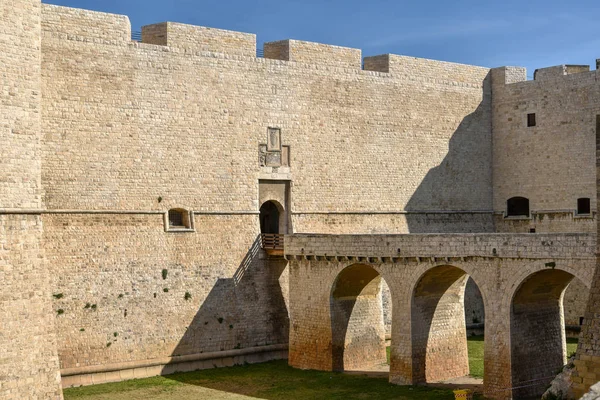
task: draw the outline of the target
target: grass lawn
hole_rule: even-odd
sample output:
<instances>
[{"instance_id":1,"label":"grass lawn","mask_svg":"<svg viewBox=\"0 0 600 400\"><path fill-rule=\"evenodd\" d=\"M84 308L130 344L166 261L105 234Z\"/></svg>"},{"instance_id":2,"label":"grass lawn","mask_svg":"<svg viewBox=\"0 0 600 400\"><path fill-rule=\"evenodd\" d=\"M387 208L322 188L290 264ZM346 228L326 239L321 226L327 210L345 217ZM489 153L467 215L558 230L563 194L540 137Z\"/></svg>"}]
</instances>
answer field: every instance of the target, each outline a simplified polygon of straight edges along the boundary
<instances>
[{"instance_id":1,"label":"grass lawn","mask_svg":"<svg viewBox=\"0 0 600 400\"><path fill-rule=\"evenodd\" d=\"M567 343L567 355L568 357L572 356L572 354L576 352L577 348L578 340L578 338L568 338L566 339Z\"/></svg>"},{"instance_id":2,"label":"grass lawn","mask_svg":"<svg viewBox=\"0 0 600 400\"><path fill-rule=\"evenodd\" d=\"M471 336L467 338L467 342L469 358L469 363L470 375L474 377L483 379L484 365L484 336ZM567 338L567 355L569 356L576 351L578 340L577 338ZM389 362L389 346L387 349L388 361Z\"/></svg>"},{"instance_id":3,"label":"grass lawn","mask_svg":"<svg viewBox=\"0 0 600 400\"><path fill-rule=\"evenodd\" d=\"M357 375L347 375L339 373L294 369L288 366L286 361L274 361L266 363L215 369L128 381L117 383L65 389L64 394L65 400L81 399L90 400L180 400L203 399L219 400L276 399L296 400L325 399L356 400L377 399L385 400L390 399L405 400L414 399L430 400L437 399L455 399L451 390L418 386L413 387L390 385L385 378L376 378ZM468 337L468 346L471 375L477 377L483 377L483 336ZM576 351L577 339L567 339L567 354Z\"/></svg>"},{"instance_id":4,"label":"grass lawn","mask_svg":"<svg viewBox=\"0 0 600 400\"><path fill-rule=\"evenodd\" d=\"M467 338L467 343L469 358L469 365L470 375L474 377L483 379L484 365L484 336L471 336Z\"/></svg>"},{"instance_id":5,"label":"grass lawn","mask_svg":"<svg viewBox=\"0 0 600 400\"><path fill-rule=\"evenodd\" d=\"M467 338L467 342L469 358L469 363L470 375L477 378L483 378L483 366L484 360L483 356L484 352L484 336L471 336ZM387 359L388 365L390 362L390 347L387 347Z\"/></svg>"},{"instance_id":6,"label":"grass lawn","mask_svg":"<svg viewBox=\"0 0 600 400\"><path fill-rule=\"evenodd\" d=\"M421 386L409 387L389 384L386 378L376 378L328 372L298 370L289 367L285 361L275 361L267 363L208 370L108 384L76 388L64 389L64 400L80 399L93 400L165 400L170 399L185 400L190 399L239 400L252 398L267 399L305 400L312 399L337 399L344 400L391 399L452 400L454 396L451 390L425 387Z\"/></svg>"}]
</instances>

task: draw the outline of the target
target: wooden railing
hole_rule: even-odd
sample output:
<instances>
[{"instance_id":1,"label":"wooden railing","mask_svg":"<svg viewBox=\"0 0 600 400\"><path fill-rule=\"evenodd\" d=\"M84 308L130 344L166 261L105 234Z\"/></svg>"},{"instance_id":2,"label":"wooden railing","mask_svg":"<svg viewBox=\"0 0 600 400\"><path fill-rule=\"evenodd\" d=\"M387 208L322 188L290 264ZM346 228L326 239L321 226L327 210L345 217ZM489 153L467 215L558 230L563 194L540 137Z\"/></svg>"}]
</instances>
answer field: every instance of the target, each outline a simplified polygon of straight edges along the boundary
<instances>
[{"instance_id":1,"label":"wooden railing","mask_svg":"<svg viewBox=\"0 0 600 400\"><path fill-rule=\"evenodd\" d=\"M261 237L262 248L270 255L283 255L284 245L284 234L262 234Z\"/></svg>"}]
</instances>

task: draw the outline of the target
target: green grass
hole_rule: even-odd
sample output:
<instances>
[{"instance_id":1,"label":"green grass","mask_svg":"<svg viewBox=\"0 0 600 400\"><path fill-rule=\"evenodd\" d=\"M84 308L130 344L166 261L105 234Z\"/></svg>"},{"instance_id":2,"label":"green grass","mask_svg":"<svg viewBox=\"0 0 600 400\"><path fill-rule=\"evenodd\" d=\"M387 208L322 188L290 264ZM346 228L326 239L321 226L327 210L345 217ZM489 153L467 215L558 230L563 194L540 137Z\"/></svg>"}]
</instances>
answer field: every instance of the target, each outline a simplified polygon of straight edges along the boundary
<instances>
[{"instance_id":1,"label":"green grass","mask_svg":"<svg viewBox=\"0 0 600 400\"><path fill-rule=\"evenodd\" d=\"M470 375L477 378L483 378L484 348L484 336L471 336L467 338L468 353L469 355L469 361ZM388 365L390 362L390 348L388 345L387 349L387 359Z\"/></svg>"},{"instance_id":2,"label":"green grass","mask_svg":"<svg viewBox=\"0 0 600 400\"><path fill-rule=\"evenodd\" d=\"M472 336L468 338L468 347L469 361L470 375L477 378L483 378L484 364L484 336ZM575 352L577 348L578 338L567 338L567 354L568 356Z\"/></svg>"},{"instance_id":3,"label":"green grass","mask_svg":"<svg viewBox=\"0 0 600 400\"><path fill-rule=\"evenodd\" d=\"M274 361L266 363L175 374L167 376L126 381L117 383L65 389L64 394L65 400L81 399L90 400L188 400L204 398L214 400L240 400L252 398L271 400L277 399L296 400L326 399L355 400L378 399L384 400L391 399L405 400L416 399L430 400L437 399L455 399L452 390L419 386L398 386L389 384L386 378L378 378L329 372L293 369L287 365L286 361ZM473 336L468 338L469 363L472 376L483 378L483 357L484 341L482 336ZM567 354L576 351L577 339L567 339Z\"/></svg>"},{"instance_id":4,"label":"green grass","mask_svg":"<svg viewBox=\"0 0 600 400\"><path fill-rule=\"evenodd\" d=\"M378 399L382 400L391 399L452 400L454 396L451 390L418 386L398 386L388 383L386 378L376 378L338 373L294 369L288 366L286 361L275 361L266 363L208 370L108 384L76 388L64 389L64 400L80 399L93 400L137 400L176 399L180 400L204 398L217 399L242 399L246 396L262 399L278 399L295 400L324 399L357 400Z\"/></svg>"},{"instance_id":5,"label":"green grass","mask_svg":"<svg viewBox=\"0 0 600 400\"><path fill-rule=\"evenodd\" d=\"M471 336L467 338L467 343L469 358L469 365L470 375L477 378L483 378L484 368L484 336Z\"/></svg>"},{"instance_id":6,"label":"green grass","mask_svg":"<svg viewBox=\"0 0 600 400\"><path fill-rule=\"evenodd\" d=\"M567 345L567 356L569 357L574 353L577 351L578 338L568 338L566 339Z\"/></svg>"},{"instance_id":7,"label":"green grass","mask_svg":"<svg viewBox=\"0 0 600 400\"><path fill-rule=\"evenodd\" d=\"M484 375L484 336L471 336L467 338L467 342L469 358L469 363L470 375L474 377L483 379ZM567 355L569 356L576 351L578 340L577 338L567 338ZM390 349L388 346L387 352L388 365L390 361Z\"/></svg>"}]
</instances>

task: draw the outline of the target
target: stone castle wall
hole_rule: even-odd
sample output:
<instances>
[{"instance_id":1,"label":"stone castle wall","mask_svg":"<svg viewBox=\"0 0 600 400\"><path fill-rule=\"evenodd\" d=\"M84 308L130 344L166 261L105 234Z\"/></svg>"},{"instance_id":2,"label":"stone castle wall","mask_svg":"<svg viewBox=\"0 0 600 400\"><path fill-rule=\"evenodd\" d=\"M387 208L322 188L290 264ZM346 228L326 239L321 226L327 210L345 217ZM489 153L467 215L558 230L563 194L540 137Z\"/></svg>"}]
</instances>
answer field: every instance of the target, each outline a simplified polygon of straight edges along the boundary
<instances>
[{"instance_id":1,"label":"stone castle wall","mask_svg":"<svg viewBox=\"0 0 600 400\"><path fill-rule=\"evenodd\" d=\"M208 217L196 216L196 233L164 233L162 215L53 214L44 216L44 242L48 244L46 253L55 293L62 298L53 300L55 307L65 310L57 319L58 350L63 371L72 373L74 368L86 372L85 367L133 362L287 343L288 327L287 311L282 290L286 290L284 265L268 264L261 256L256 239L254 218L239 216ZM221 224L233 227L235 234L209 228L207 222L214 223L215 219ZM227 245L230 251L217 253L211 251L218 244Z\"/></svg>"},{"instance_id":2,"label":"stone castle wall","mask_svg":"<svg viewBox=\"0 0 600 400\"><path fill-rule=\"evenodd\" d=\"M285 262L268 260L258 246L260 205L266 200L276 200L284 207L286 232L345 234L527 232L533 227L539 232L590 232L595 217L573 217L571 196L585 196L593 179L585 169L589 154L588 113L594 112L596 91L589 72L580 73L582 84L571 76L551 78L554 70L539 74L539 83L518 82L523 75L519 69L494 69L393 55L366 57L361 69L361 50L293 40L265 44L265 58L256 58L256 35L168 22L143 27L142 43L132 42L128 17L19 0L5 6L8 20L22 22L0 30L9 85L4 89L0 133L7 144L2 150L0 189L0 228L17 236L8 236L0 259L7 267L9 281L14 278L13 266L41 266L25 278L38 287L39 315L47 341L57 340L60 365L65 376L85 375L102 365L113 371L158 359L281 345L288 342L287 281ZM515 138L521 111L538 110L541 130L556 122L561 106L553 85L576 104L567 108L555 140L523 142ZM511 186L532 200L533 220L507 220L501 214ZM170 232L165 227L167 209L190 209L194 224L187 232ZM560 154L568 127L581 126L574 130L577 160L545 161L548 154ZM280 128L282 149L279 165L271 164L267 134L269 128ZM546 182L528 169L542 165L541 177L559 179L560 196L545 197ZM530 175L514 175L509 157L498 148L520 155L518 167ZM69 384L86 384L120 377L86 378L70 379ZM27 258L11 259L23 243L28 243ZM277 185L277 198L269 198L269 181ZM47 360L57 360L49 345Z\"/></svg>"},{"instance_id":3,"label":"stone castle wall","mask_svg":"<svg viewBox=\"0 0 600 400\"><path fill-rule=\"evenodd\" d=\"M487 69L404 57L391 57L387 73L360 69L360 50L295 41L271 44L285 47L275 59L256 59L254 35L167 23L143 27L143 43L130 42L128 20L122 16L44 5L42 9L42 178L46 208L44 242L54 294L63 296L53 302L65 312L56 318L62 374L87 373L97 365L119 366L148 360L287 343L286 273L281 265L269 265L254 248L259 231L259 183L282 174L268 174L259 163L258 145L267 141L267 127L281 128L281 144L290 146L289 172L282 177L292 180L289 231L384 232L437 231L450 219L456 231L491 231L491 169L490 96ZM194 211L194 232L165 232L162 213L175 206ZM336 211L337 223L330 224L323 212ZM429 220L422 210L433 212L437 220ZM91 383L86 377L68 384ZM462 213L438 213L446 209Z\"/></svg>"},{"instance_id":4,"label":"stone castle wall","mask_svg":"<svg viewBox=\"0 0 600 400\"><path fill-rule=\"evenodd\" d=\"M350 212L453 211L489 211L491 202L491 178L490 95L486 69L403 57L414 69L408 72L392 63L389 74L362 70L359 66L322 61L325 45L293 47L289 50L303 61L285 61L241 56L235 51L220 53L186 48L186 42L164 46L119 41L126 29L121 16L86 12L82 21L80 13L62 7L44 6L43 37L43 108L45 201L49 209L165 210L176 205L199 211L258 211L258 145L266 140L267 127L281 127L282 143L291 147L292 209L295 231L310 231L302 216L317 212ZM90 16L105 21L113 17L115 24L111 38L99 39L61 33L72 23L87 23ZM366 220L364 226L351 228L368 231L375 228ZM47 21L56 21L59 13L60 26Z\"/></svg>"},{"instance_id":5,"label":"stone castle wall","mask_svg":"<svg viewBox=\"0 0 600 400\"><path fill-rule=\"evenodd\" d=\"M40 82L40 25L41 3L34 0L17 0L0 3L0 75L0 170L0 280L2 286L0 302L0 398L8 400L35 399L62 399L54 323L56 312L50 305L50 283L42 248L42 222L38 212L41 207L40 156L41 97Z\"/></svg>"},{"instance_id":6,"label":"stone castle wall","mask_svg":"<svg viewBox=\"0 0 600 400\"><path fill-rule=\"evenodd\" d=\"M493 89L493 133L494 137L493 164L494 199L493 206L497 231L527 232L531 229L541 232L595 232L596 223L595 154L596 115L600 114L600 86L597 81L598 72L562 66L538 70L534 81L526 81L526 73L523 68L507 67L494 69L492 73ZM531 218L504 218L508 199L515 196L526 197L530 202ZM590 198L591 215L577 215L577 198ZM528 127L527 114L535 114L535 126Z\"/></svg>"},{"instance_id":7,"label":"stone castle wall","mask_svg":"<svg viewBox=\"0 0 600 400\"><path fill-rule=\"evenodd\" d=\"M591 386L600 381L600 284L600 257L597 256L597 260L596 270L592 282L583 325L578 345L576 357L574 363L576 368L572 375L572 391L570 394L576 397L581 396L589 390ZM596 163L598 175L600 177L600 136L596 137ZM600 195L600 180L596 180L596 186L597 194ZM600 118L597 119L598 130L600 131ZM600 233L600 225L598 225L598 230ZM596 248L598 251L598 243Z\"/></svg>"}]
</instances>

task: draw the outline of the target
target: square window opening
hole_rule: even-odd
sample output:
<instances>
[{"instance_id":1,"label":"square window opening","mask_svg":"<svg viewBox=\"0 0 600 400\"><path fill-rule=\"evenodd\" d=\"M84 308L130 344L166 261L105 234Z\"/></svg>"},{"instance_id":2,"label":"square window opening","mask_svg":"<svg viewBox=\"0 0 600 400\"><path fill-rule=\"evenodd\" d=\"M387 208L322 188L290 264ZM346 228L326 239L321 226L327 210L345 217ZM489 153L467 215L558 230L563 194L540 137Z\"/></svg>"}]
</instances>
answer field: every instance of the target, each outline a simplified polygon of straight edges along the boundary
<instances>
[{"instance_id":1,"label":"square window opening","mask_svg":"<svg viewBox=\"0 0 600 400\"><path fill-rule=\"evenodd\" d=\"M585 215L589 215L591 213L590 198L579 198L577 201L577 214L581 215L581 214Z\"/></svg>"},{"instance_id":2,"label":"square window opening","mask_svg":"<svg viewBox=\"0 0 600 400\"><path fill-rule=\"evenodd\" d=\"M534 113L531 113L527 114L527 125L528 127L532 127L536 126L536 114Z\"/></svg>"},{"instance_id":3,"label":"square window opening","mask_svg":"<svg viewBox=\"0 0 600 400\"><path fill-rule=\"evenodd\" d=\"M192 213L187 210L183 209L170 209L167 214L166 222L167 224L167 231L182 230L193 230L193 224Z\"/></svg>"}]
</instances>

